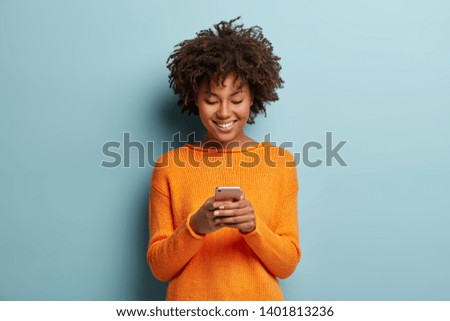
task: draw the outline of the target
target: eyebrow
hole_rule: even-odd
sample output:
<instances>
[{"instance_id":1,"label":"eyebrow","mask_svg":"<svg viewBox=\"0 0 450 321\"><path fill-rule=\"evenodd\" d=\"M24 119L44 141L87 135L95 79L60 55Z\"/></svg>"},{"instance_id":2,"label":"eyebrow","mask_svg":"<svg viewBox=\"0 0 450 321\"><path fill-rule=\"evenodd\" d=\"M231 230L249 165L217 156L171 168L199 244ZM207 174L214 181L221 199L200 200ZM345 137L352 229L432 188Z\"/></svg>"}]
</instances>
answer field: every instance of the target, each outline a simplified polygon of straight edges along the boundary
<instances>
[{"instance_id":1,"label":"eyebrow","mask_svg":"<svg viewBox=\"0 0 450 321\"><path fill-rule=\"evenodd\" d=\"M211 96L219 97L220 96L216 94L216 93L208 91L205 91L203 92ZM241 90L239 90L235 92L234 92L228 96L230 97L234 96L240 93L244 93L243 92L242 88Z\"/></svg>"}]
</instances>

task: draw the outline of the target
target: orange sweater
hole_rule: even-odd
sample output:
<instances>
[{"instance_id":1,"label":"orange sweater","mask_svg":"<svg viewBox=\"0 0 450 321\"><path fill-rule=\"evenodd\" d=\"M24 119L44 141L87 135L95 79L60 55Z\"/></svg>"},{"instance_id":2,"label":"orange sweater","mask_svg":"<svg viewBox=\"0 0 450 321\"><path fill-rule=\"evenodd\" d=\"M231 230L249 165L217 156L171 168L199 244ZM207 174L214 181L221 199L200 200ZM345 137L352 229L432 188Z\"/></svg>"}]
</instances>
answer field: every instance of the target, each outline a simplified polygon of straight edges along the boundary
<instances>
[{"instance_id":1,"label":"orange sweater","mask_svg":"<svg viewBox=\"0 0 450 321\"><path fill-rule=\"evenodd\" d=\"M296 169L293 155L288 151L263 142L256 146L222 151L210 151L188 144L163 154L156 163L151 180L149 203L149 217L150 237L147 254L147 260L155 277L162 281L169 281L166 300L283 300L283 295L277 278L285 278L293 273L301 257L298 232L297 209L298 186ZM256 218L256 228L252 232L245 234L236 229L226 227L204 236L196 234L189 226L189 220L209 197L214 196L215 186L240 186L245 196L252 204Z\"/></svg>"}]
</instances>

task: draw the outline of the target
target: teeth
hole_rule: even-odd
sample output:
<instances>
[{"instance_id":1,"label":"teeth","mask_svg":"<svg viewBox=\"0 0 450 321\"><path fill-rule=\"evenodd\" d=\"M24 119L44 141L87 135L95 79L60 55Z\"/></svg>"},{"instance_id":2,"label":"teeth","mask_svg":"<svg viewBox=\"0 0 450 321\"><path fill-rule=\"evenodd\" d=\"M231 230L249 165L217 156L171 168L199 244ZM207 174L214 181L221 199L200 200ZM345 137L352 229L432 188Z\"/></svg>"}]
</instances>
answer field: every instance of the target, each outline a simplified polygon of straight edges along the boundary
<instances>
[{"instance_id":1,"label":"teeth","mask_svg":"<svg viewBox=\"0 0 450 321\"><path fill-rule=\"evenodd\" d=\"M234 123L234 121L228 123L222 124L217 123L218 126L222 128L227 128L233 125Z\"/></svg>"}]
</instances>

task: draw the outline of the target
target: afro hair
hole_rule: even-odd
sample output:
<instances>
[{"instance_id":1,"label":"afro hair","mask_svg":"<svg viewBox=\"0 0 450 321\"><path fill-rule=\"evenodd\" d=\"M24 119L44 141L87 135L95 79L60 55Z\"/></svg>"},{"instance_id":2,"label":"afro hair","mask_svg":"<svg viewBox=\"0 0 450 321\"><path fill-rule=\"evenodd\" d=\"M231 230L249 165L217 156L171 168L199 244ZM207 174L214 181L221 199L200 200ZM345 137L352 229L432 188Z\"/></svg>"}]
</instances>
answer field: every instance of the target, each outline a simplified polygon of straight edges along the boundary
<instances>
[{"instance_id":1,"label":"afro hair","mask_svg":"<svg viewBox=\"0 0 450 321\"><path fill-rule=\"evenodd\" d=\"M200 87L205 81L208 85L214 80L218 86L220 79L224 80L229 73L235 73L235 81L240 80L240 85L248 84L253 95L253 103L250 109L250 114L247 124L253 124L256 116L260 113L266 114L266 103L279 100L275 89L282 88L284 82L279 75L281 68L279 63L280 57L273 54L273 48L271 43L262 33L262 29L258 26L244 28L242 24L232 24L241 17L237 17L228 22L222 21L214 26L214 30L210 29L201 30L195 38L183 41L175 46L174 51L167 60L167 67L170 71L169 78L170 86L179 97L178 105L182 107L181 111L198 115L199 112L195 102Z\"/></svg>"}]
</instances>

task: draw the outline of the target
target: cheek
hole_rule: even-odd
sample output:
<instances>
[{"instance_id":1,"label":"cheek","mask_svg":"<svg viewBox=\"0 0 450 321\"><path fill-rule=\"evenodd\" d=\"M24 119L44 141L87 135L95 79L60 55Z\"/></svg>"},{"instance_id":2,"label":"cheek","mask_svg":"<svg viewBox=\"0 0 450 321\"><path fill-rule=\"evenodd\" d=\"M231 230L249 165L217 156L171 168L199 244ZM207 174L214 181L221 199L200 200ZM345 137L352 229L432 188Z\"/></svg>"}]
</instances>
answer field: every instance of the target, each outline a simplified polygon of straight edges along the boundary
<instances>
[{"instance_id":1,"label":"cheek","mask_svg":"<svg viewBox=\"0 0 450 321\"><path fill-rule=\"evenodd\" d=\"M208 125L209 120L211 117L211 112L210 112L202 106L201 105L197 108L199 108L199 115L200 119L206 128L207 124Z\"/></svg>"},{"instance_id":2,"label":"cheek","mask_svg":"<svg viewBox=\"0 0 450 321\"><path fill-rule=\"evenodd\" d=\"M205 110L204 106L200 103L201 104L197 104L198 112L200 117L204 117L205 115Z\"/></svg>"},{"instance_id":3,"label":"cheek","mask_svg":"<svg viewBox=\"0 0 450 321\"><path fill-rule=\"evenodd\" d=\"M250 115L251 104L250 106L250 104L241 109L239 113L242 119L243 118L248 119Z\"/></svg>"}]
</instances>

